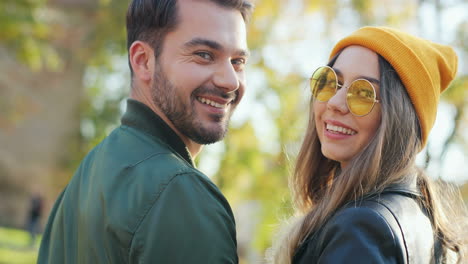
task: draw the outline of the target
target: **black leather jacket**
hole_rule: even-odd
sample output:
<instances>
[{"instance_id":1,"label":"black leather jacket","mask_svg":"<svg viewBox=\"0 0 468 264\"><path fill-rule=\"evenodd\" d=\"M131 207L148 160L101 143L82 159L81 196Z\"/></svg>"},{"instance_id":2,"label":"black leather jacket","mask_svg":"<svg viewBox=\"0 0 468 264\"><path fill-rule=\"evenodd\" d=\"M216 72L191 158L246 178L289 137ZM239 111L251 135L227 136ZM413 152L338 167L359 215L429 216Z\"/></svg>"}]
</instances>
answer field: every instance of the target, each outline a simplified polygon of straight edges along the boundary
<instances>
[{"instance_id":1,"label":"black leather jacket","mask_svg":"<svg viewBox=\"0 0 468 264\"><path fill-rule=\"evenodd\" d=\"M420 263L440 263L441 257L440 245L435 238L431 222L425 211L418 202L419 193L415 184L403 184L392 186L379 195L366 198L357 203L351 203L338 210L322 228L311 235L297 250L293 260L294 264L315 263L403 263L407 264Z\"/></svg>"}]
</instances>

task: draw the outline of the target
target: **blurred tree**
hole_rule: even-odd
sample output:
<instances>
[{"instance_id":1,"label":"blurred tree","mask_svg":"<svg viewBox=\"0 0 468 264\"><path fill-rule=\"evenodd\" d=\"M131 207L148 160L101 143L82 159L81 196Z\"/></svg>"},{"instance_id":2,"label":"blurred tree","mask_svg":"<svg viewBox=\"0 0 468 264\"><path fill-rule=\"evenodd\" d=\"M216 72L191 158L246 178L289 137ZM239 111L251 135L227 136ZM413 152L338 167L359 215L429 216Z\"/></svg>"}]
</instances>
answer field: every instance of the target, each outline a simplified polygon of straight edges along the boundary
<instances>
[{"instance_id":1,"label":"blurred tree","mask_svg":"<svg viewBox=\"0 0 468 264\"><path fill-rule=\"evenodd\" d=\"M12 189L19 189L14 199L1 199L10 203L1 203L0 215L10 215L0 219L0 224L20 226L24 217L24 210L27 203L28 193L35 189L41 189L47 194L50 203L67 182L71 174L70 170L75 168L83 153L80 126L80 121L85 113L94 112L89 110L91 97L86 96L83 83L88 67L98 64L101 69L112 69L113 56L125 54L124 20L127 1L54 0L8 0L0 2L0 27L2 31L0 38L0 113L0 167L7 168L0 178ZM103 109L104 116L108 113Z\"/></svg>"},{"instance_id":2,"label":"blurred tree","mask_svg":"<svg viewBox=\"0 0 468 264\"><path fill-rule=\"evenodd\" d=\"M439 159L442 164L446 161L447 154L450 148L457 143L462 146L467 144L468 140L466 137L466 133L467 125L466 120L468 117L467 113L468 97L468 72L459 72L457 79L452 83L448 90L444 93L442 98L449 103L454 106L454 112L453 119L454 123L453 128L443 144L442 150L440 154ZM459 60L460 64L467 61L468 55L468 20L466 17L465 20L458 25L456 35L455 33L456 38L454 42L456 46L461 48L462 52L458 54L460 56ZM440 170L438 177L442 178L442 170ZM439 6L440 6L440 1L436 1ZM439 26L443 22L439 21ZM468 199L467 195L464 199Z\"/></svg>"},{"instance_id":3,"label":"blurred tree","mask_svg":"<svg viewBox=\"0 0 468 264\"><path fill-rule=\"evenodd\" d=\"M452 105L454 110L453 119L453 127L451 131L444 141L439 157L440 162L442 163L446 160L446 156L449 149L453 144L457 142L463 146L465 140L463 132L466 128L463 123L463 118L465 117L468 100L468 75L462 75L455 80L448 89L443 95L444 100L448 102ZM438 178L443 178L442 171L439 169Z\"/></svg>"},{"instance_id":4,"label":"blurred tree","mask_svg":"<svg viewBox=\"0 0 468 264\"><path fill-rule=\"evenodd\" d=\"M437 164L437 170L433 176L440 179L449 175L444 175L443 167L446 162L451 162L447 158L447 154L451 148L460 145L466 145L467 140L466 135L466 126L468 94L468 74L466 67L463 63L468 56L468 18L465 16L456 28L455 37L450 44L455 47L459 60L459 70L456 79L452 82L450 86L442 95L442 100L450 104L453 108L453 126L447 137L443 139L441 151L425 151L425 162L424 166L428 168L433 164ZM450 3L443 2L439 0L420 0L418 8L422 9L423 5L432 5L436 19L431 20L432 26L435 30L436 40L441 41L444 31L444 25L447 21L443 21L444 13L446 10L459 5L461 9L466 9L466 1L453 1ZM425 19L419 19L419 28L427 26ZM427 150L431 148L431 142L428 142ZM467 155L465 146L465 156Z\"/></svg>"}]
</instances>

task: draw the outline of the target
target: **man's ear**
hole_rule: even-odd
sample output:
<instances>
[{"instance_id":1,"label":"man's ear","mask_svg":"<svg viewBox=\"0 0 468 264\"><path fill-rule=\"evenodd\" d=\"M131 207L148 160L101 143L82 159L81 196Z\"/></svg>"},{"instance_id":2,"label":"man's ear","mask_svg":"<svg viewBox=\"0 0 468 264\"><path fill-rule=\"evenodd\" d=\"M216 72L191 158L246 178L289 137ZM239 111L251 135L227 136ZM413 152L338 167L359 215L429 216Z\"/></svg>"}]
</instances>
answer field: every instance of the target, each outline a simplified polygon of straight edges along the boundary
<instances>
[{"instance_id":1,"label":"man's ear","mask_svg":"<svg viewBox=\"0 0 468 264\"><path fill-rule=\"evenodd\" d=\"M129 60L134 74L134 78L135 78L142 82L146 83L150 83L153 75L154 67L154 52L152 48L146 43L141 41L136 41L132 43L129 49Z\"/></svg>"}]
</instances>

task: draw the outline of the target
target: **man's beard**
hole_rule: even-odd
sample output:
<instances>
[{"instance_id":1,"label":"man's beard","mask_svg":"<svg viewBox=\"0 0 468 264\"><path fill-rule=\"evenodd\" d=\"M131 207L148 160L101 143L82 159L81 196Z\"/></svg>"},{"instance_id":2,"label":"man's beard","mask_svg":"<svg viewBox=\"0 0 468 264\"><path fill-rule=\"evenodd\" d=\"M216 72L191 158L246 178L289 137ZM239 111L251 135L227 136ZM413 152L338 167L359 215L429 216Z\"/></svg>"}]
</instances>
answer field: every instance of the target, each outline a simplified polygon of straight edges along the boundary
<instances>
[{"instance_id":1,"label":"man's beard","mask_svg":"<svg viewBox=\"0 0 468 264\"><path fill-rule=\"evenodd\" d=\"M196 99L195 95L203 92L227 98L227 95L216 88L211 89L201 86L197 88L191 93L189 103L177 94L177 88L166 77L162 69L160 64L158 64L155 71L152 91L152 99L154 103L172 123L179 132L198 144L211 144L223 139L228 129L228 124L233 108L227 117L223 115L211 115L212 122L225 123L220 125L219 129L209 129L209 127L203 125L202 120L197 116L195 108Z\"/></svg>"}]
</instances>

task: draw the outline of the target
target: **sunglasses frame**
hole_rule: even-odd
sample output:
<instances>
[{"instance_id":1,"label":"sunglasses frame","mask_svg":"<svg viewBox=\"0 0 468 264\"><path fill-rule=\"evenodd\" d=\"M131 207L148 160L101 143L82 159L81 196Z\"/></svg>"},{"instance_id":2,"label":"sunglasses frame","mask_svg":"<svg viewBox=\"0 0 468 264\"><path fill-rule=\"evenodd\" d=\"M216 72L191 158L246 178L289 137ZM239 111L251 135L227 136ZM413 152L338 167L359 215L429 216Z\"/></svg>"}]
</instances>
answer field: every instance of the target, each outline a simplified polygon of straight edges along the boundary
<instances>
[{"instance_id":1,"label":"sunglasses frame","mask_svg":"<svg viewBox=\"0 0 468 264\"><path fill-rule=\"evenodd\" d=\"M367 115L371 113L376 103L380 103L380 100L377 99L377 94L376 90L374 86L369 80L361 78L359 79L353 80L346 88L344 85L340 85L338 82L338 77L335 71L332 67L325 65L327 66L321 66L316 69L313 73L309 80L309 84L314 100L316 100L320 102L328 102L331 98L325 101L322 101L317 98L314 93L313 88L311 84L312 84L313 77L317 71L321 69L326 68L332 71L335 77L336 81L335 89L335 93L332 97L337 93L338 89L345 88L346 92L356 81L364 81L368 83L372 88L374 92L374 98L372 98L373 102L371 107L369 111L365 114L361 115L358 115L353 112L349 106L348 100L348 96L346 96L346 103L347 107L351 114L358 117L362 117Z\"/></svg>"}]
</instances>

